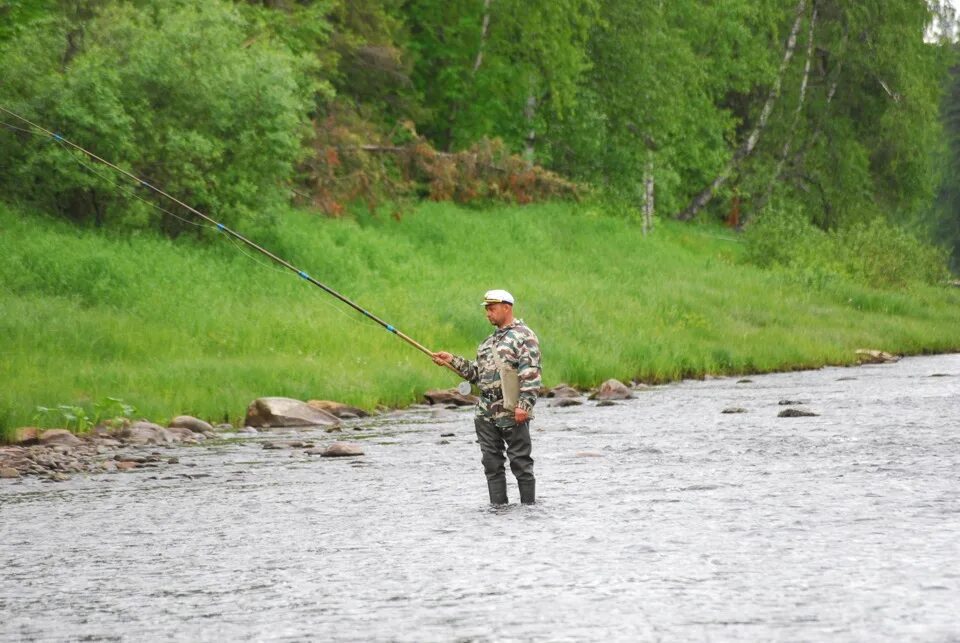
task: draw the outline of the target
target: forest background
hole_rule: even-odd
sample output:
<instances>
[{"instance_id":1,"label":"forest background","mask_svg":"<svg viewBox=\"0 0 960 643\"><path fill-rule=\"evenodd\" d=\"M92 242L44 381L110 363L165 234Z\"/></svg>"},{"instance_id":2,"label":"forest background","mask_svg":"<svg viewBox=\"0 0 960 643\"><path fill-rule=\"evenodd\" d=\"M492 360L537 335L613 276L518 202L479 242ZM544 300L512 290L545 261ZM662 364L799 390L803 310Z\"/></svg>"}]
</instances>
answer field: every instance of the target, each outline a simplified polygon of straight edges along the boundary
<instances>
[{"instance_id":1,"label":"forest background","mask_svg":"<svg viewBox=\"0 0 960 643\"><path fill-rule=\"evenodd\" d=\"M468 350L484 323L450 323L443 315L470 315L457 304L435 319L418 315L463 294L464 284L503 284L484 264L519 255L558 229L567 233L516 269L554 274L552 297L540 296L540 324L558 324L580 339L554 338L555 380L587 386L608 375L651 380L848 362L854 342L876 341L906 352L958 349L956 293L945 285L960 262L960 79L957 66L956 19L949 4L924 0L725 0L344 0L304 1L6 0L0 11L0 163L3 332L6 348L0 430L28 421L36 407L58 401L87 412L111 394L130 398L155 417L183 411L236 417L238 401L266 393L308 396L318 390L366 405L409 403L438 376L380 339L341 348L343 329L291 304L285 285L269 296L245 276L218 310L181 315L160 298L141 294L151 281L163 280L166 298L198 298L230 261L191 216L8 113L27 117L288 257L321 263L324 274L374 301L431 288L435 297L391 308L431 341ZM214 383L191 394L168 372L197 354L234 361L232 373L264 357L249 344L273 346L283 358L224 388L222 367L208 366ZM568 319L613 263L624 270L608 294L618 314L589 310ZM249 327L222 320L225 309L241 316L252 291L268 317ZM368 377L384 368L370 357L357 372L353 352L389 355L393 373L372 386ZM73 327L102 315L105 321L70 343L50 315ZM324 359L323 377L310 364L295 366L308 342ZM188 273L154 255L204 257ZM143 282L132 281L121 254L142 258ZM848 306L827 325L812 310ZM169 323L152 333L142 319L153 313ZM804 314L789 313L785 297L805 301ZM524 294L543 290L543 282L523 278ZM600 357L582 356L591 341L604 346ZM168 336L173 319L193 338ZM737 316L737 305L748 311L729 328L716 320ZM278 337L278 326L300 337L300 345ZM855 329L852 336L831 335L840 325ZM889 327L859 312L888 316ZM639 332L661 323L663 334ZM512 239L494 242L505 226Z\"/></svg>"}]
</instances>

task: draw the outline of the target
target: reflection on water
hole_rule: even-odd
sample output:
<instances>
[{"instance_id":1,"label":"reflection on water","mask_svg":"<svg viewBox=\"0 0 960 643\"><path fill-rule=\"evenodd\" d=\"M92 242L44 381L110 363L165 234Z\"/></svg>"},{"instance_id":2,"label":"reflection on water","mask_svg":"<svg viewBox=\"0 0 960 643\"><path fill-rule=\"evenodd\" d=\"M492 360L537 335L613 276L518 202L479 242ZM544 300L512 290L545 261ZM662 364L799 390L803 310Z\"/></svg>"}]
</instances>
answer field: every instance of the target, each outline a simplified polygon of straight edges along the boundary
<instances>
[{"instance_id":1,"label":"reflection on water","mask_svg":"<svg viewBox=\"0 0 960 643\"><path fill-rule=\"evenodd\" d=\"M534 434L540 505L489 508L469 411L423 409L367 421L342 437L362 439L366 455L358 459L320 459L296 449L264 450L257 440L178 450L182 464L154 471L88 477L54 485L32 480L0 483L0 639L9 640L436 640L903 640L949 640L960 634L960 404L960 355L905 359L898 364L761 376L680 383L639 392L637 399L611 407L540 408ZM781 400L800 401L818 417L777 418ZM323 432L308 435L320 444L333 438ZM721 414L734 405L747 413Z\"/></svg>"}]
</instances>

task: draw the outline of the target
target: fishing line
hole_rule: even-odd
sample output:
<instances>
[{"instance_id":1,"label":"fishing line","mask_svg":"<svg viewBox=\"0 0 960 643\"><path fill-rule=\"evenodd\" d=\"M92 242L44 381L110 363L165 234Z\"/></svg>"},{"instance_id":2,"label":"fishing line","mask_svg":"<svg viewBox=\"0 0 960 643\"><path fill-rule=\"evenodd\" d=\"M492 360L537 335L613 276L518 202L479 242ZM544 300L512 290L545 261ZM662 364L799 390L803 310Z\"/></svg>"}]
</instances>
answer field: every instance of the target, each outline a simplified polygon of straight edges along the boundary
<instances>
[{"instance_id":1,"label":"fishing line","mask_svg":"<svg viewBox=\"0 0 960 643\"><path fill-rule=\"evenodd\" d=\"M0 105L1 111L38 130L62 145L71 147L136 182L139 186L147 188L172 201L189 212L212 224L216 230L224 233L230 238L240 241L261 253L352 308L399 338L432 358L433 352L398 329L360 306L335 290L317 280L304 271L208 216L166 192L54 132L48 130ZM451 371L458 372L451 365L446 364ZM26 131L14 126L8 126L14 129Z\"/></svg>"}]
</instances>

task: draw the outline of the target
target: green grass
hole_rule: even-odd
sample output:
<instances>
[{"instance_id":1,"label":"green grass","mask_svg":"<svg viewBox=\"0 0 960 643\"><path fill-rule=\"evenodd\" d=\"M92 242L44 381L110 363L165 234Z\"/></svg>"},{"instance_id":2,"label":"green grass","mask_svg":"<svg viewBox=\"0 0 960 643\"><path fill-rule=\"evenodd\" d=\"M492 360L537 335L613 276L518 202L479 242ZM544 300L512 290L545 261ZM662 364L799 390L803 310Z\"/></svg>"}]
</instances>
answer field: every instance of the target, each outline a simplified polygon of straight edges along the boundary
<instances>
[{"instance_id":1,"label":"green grass","mask_svg":"<svg viewBox=\"0 0 960 643\"><path fill-rule=\"evenodd\" d=\"M398 222L388 217L333 221L292 210L270 234L251 237L431 348L470 354L489 330L479 303L486 288L505 287L519 299L515 310L540 334L546 384L589 386L611 377L659 382L707 374L762 372L853 362L856 348L868 347L909 354L960 350L960 297L955 289L915 286L903 291L879 291L838 279L812 284L781 271L758 269L741 261L742 247L723 230L666 223L645 239L636 224L582 206L563 204L477 210L428 203ZM161 422L183 412L211 420L239 420L251 400L266 395L332 399L365 407L412 404L425 389L455 385L453 376L395 337L297 277L221 239L210 243L97 233L0 207L0 434L34 422L37 406L92 405L110 396L136 406L139 415Z\"/></svg>"}]
</instances>

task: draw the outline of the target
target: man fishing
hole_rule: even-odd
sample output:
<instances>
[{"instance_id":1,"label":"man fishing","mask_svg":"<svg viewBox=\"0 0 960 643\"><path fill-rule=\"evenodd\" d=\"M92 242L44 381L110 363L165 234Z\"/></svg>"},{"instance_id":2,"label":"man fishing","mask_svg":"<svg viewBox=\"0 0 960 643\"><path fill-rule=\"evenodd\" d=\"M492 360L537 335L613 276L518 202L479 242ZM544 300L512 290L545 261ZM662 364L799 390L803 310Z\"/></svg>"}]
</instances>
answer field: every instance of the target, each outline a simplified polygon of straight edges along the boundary
<instances>
[{"instance_id":1,"label":"man fishing","mask_svg":"<svg viewBox=\"0 0 960 643\"><path fill-rule=\"evenodd\" d=\"M481 459L487 480L490 502L496 506L508 503L504 463L504 445L512 471L518 482L521 504L535 503L535 484L529 424L541 384L540 346L536 335L521 319L515 319L513 311L514 297L506 290L491 290L485 294L483 303L487 319L496 329L478 347L476 361L472 362L447 352L433 352L433 360L439 365L453 368L466 380L481 389L475 420L476 431L481 449Z\"/></svg>"}]
</instances>

